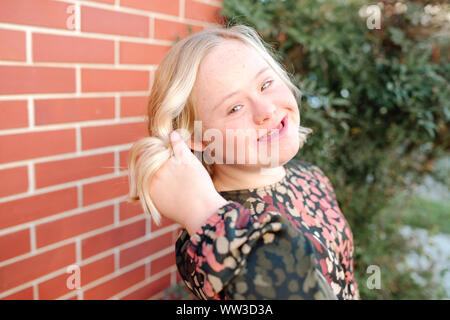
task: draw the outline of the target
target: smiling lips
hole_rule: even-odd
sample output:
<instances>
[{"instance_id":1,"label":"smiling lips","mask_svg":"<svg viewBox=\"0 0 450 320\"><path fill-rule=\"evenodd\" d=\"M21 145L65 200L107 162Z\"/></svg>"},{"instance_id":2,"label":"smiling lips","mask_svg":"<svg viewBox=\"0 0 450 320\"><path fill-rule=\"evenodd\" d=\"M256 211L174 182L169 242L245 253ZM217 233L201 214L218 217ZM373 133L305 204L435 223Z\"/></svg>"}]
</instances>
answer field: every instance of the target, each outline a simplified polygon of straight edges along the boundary
<instances>
[{"instance_id":1,"label":"smiling lips","mask_svg":"<svg viewBox=\"0 0 450 320\"><path fill-rule=\"evenodd\" d=\"M258 142L267 142L275 138L278 138L283 136L287 130L288 119L287 114L281 121L277 127L269 130L267 134L262 136L258 138Z\"/></svg>"}]
</instances>

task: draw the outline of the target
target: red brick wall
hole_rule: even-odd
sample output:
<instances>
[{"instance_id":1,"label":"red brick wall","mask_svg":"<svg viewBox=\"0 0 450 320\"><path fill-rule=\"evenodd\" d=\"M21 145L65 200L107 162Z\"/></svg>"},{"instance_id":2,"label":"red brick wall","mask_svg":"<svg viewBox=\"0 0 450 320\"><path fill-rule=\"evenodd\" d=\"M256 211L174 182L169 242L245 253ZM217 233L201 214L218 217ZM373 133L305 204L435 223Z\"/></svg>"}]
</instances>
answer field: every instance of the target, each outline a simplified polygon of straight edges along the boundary
<instances>
[{"instance_id":1,"label":"red brick wall","mask_svg":"<svg viewBox=\"0 0 450 320\"><path fill-rule=\"evenodd\" d=\"M220 0L100 0L94 1L0 0L0 299L161 299L165 288L180 281L175 264L174 243L180 226L166 219L159 228L143 214L140 206L128 204L124 199L128 192L127 163L128 151L134 141L148 135L143 118L155 68L177 36L183 37L188 34L188 24L196 32L213 23L219 23ZM68 289L66 283L72 272L66 272L69 265L80 266L81 289Z\"/></svg>"}]
</instances>

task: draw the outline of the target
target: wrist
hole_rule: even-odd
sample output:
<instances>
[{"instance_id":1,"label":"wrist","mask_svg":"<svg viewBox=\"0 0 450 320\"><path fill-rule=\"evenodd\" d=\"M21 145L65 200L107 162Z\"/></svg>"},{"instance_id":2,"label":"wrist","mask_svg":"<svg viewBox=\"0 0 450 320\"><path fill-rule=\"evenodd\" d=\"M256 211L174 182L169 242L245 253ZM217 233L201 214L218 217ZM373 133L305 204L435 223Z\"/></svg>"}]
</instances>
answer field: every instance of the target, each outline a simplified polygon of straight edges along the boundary
<instances>
[{"instance_id":1,"label":"wrist","mask_svg":"<svg viewBox=\"0 0 450 320\"><path fill-rule=\"evenodd\" d=\"M200 228L202 226L205 224L209 217L216 213L218 209L227 204L227 200L222 197L221 195L216 192L213 196L207 199L200 202L197 207L199 209L194 210L193 214L188 216L184 224L185 228L189 234L191 236L197 232Z\"/></svg>"}]
</instances>

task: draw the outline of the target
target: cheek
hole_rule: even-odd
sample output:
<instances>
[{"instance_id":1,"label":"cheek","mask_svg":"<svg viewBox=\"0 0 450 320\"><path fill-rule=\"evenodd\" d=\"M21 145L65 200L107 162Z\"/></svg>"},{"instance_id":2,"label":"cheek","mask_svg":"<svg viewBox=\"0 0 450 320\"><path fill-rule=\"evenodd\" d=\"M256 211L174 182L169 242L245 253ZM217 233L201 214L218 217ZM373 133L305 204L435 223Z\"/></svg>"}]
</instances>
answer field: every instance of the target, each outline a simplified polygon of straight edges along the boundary
<instances>
[{"instance_id":1,"label":"cheek","mask_svg":"<svg viewBox=\"0 0 450 320\"><path fill-rule=\"evenodd\" d=\"M228 123L226 129L222 126L215 126L216 132L220 132L222 139L217 141L215 144L216 147L213 154L216 159L221 159L223 163L237 162L241 163L242 158L245 163L250 163L251 159L257 159L265 162L266 156L272 155L274 151L278 154L280 161L287 161L293 157L299 151L299 138L298 134L299 120L299 111L295 104L287 104L291 100L288 98L283 100L284 106L293 106L288 110L289 120L289 126L287 134L279 142L277 148L271 149L271 146L261 145L256 140L258 133L257 131L251 134L242 130L240 135L235 133L244 127L248 127L248 124L244 124L244 119L242 119L242 123L234 124L232 129ZM227 134L227 129L232 131ZM232 130L237 130L234 134ZM215 139L213 138L210 143Z\"/></svg>"},{"instance_id":2,"label":"cheek","mask_svg":"<svg viewBox=\"0 0 450 320\"><path fill-rule=\"evenodd\" d=\"M236 162L239 159L244 160L242 159L248 158L251 148L252 140L256 138L256 134L253 136L248 133L244 132L239 132L236 134L230 134L227 136L224 134L223 148L224 152L224 159L234 159ZM238 162L242 164L242 161Z\"/></svg>"},{"instance_id":3,"label":"cheek","mask_svg":"<svg viewBox=\"0 0 450 320\"><path fill-rule=\"evenodd\" d=\"M254 152L252 145L256 139L256 133L236 128L237 129L232 129L228 128L229 131L227 135L226 130L220 130L221 137L215 142L211 141L209 143L209 148L212 150L211 155L215 157L216 161L220 159L222 163L235 163L240 164L247 163L250 158L251 152Z\"/></svg>"}]
</instances>

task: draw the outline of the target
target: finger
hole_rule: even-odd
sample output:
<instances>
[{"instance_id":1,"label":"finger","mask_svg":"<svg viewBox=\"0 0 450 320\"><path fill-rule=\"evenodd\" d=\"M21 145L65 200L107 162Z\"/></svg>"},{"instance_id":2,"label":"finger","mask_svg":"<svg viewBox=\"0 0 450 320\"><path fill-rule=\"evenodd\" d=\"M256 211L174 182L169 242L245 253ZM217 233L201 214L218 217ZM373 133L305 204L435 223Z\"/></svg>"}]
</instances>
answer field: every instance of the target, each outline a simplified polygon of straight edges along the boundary
<instances>
[{"instance_id":1,"label":"finger","mask_svg":"<svg viewBox=\"0 0 450 320\"><path fill-rule=\"evenodd\" d=\"M186 161L188 160L187 155L188 148L186 144L182 139L178 132L174 130L170 135L172 146L174 152L175 160L179 162Z\"/></svg>"}]
</instances>

